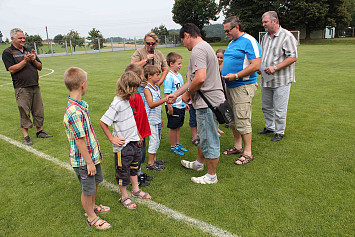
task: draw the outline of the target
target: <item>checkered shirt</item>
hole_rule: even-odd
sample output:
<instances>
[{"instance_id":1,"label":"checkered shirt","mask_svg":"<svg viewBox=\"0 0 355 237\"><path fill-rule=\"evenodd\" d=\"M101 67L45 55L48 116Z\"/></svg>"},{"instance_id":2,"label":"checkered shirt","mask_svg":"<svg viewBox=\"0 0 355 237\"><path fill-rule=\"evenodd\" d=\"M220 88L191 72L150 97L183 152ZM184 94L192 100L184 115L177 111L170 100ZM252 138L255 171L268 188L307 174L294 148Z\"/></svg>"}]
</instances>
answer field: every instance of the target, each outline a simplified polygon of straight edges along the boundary
<instances>
[{"instance_id":1,"label":"checkered shirt","mask_svg":"<svg viewBox=\"0 0 355 237\"><path fill-rule=\"evenodd\" d=\"M88 104L84 101L79 101L69 97L68 102L67 108L66 108L63 121L67 136L69 141L70 147L69 153L70 163L72 167L76 167L85 166L86 163L83 157L79 151L77 146L75 140L82 138L86 138L85 139L86 146L94 164L97 165L102 161L102 156L97 138L93 129L89 115L89 109Z\"/></svg>"}]
</instances>

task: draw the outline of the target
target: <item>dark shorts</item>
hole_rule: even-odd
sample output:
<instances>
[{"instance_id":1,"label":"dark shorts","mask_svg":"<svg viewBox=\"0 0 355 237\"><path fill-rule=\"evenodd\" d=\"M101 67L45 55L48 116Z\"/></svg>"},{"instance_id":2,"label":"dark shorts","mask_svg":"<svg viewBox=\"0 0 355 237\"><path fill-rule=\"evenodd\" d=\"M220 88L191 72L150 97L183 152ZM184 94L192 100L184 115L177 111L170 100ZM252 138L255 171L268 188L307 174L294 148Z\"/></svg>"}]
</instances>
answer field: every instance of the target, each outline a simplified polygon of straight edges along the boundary
<instances>
[{"instance_id":1,"label":"dark shorts","mask_svg":"<svg viewBox=\"0 0 355 237\"><path fill-rule=\"evenodd\" d=\"M94 195L96 192L96 185L97 185L103 181L103 176L101 168L101 164L98 164L94 167L96 167L96 175L94 176L90 176L88 175L87 166L73 167L74 170L77 175L78 178L82 188L82 193L85 195Z\"/></svg>"},{"instance_id":2,"label":"dark shorts","mask_svg":"<svg viewBox=\"0 0 355 237\"><path fill-rule=\"evenodd\" d=\"M166 106L165 105L167 117L168 119L167 128L172 129L176 129L183 126L185 117L185 111L184 109L180 109L173 107L173 115L169 115L167 111L168 111L168 107Z\"/></svg>"},{"instance_id":3,"label":"dark shorts","mask_svg":"<svg viewBox=\"0 0 355 237\"><path fill-rule=\"evenodd\" d=\"M190 109L189 112L190 116L189 121L189 126L192 127L197 127L196 115L196 111L192 105L193 104L189 104Z\"/></svg>"},{"instance_id":4,"label":"dark shorts","mask_svg":"<svg viewBox=\"0 0 355 237\"><path fill-rule=\"evenodd\" d=\"M138 169L138 165L140 158L140 149L137 142L129 142L120 152L114 153L115 163L115 174L116 180L118 185L123 186L127 186L130 182L130 176L136 176L137 174Z\"/></svg>"}]
</instances>

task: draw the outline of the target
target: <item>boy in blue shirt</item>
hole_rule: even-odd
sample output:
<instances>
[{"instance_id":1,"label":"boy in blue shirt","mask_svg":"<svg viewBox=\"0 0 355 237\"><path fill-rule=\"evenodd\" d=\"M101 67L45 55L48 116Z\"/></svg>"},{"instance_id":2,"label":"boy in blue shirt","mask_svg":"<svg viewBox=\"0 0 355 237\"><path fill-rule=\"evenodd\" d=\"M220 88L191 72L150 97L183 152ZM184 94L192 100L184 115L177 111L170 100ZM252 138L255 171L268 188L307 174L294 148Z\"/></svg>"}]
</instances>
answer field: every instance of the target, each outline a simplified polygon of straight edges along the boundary
<instances>
[{"instance_id":1,"label":"boy in blue shirt","mask_svg":"<svg viewBox=\"0 0 355 237\"><path fill-rule=\"evenodd\" d=\"M188 151L185 147L179 144L180 134L180 127L182 127L184 123L185 113L185 107L186 109L190 108L182 101L182 96L178 96L174 104L167 104L165 105L168 121L167 127L169 128L169 138L171 146L171 152L172 152L178 155L184 155L184 152ZM166 96L174 92L183 86L184 84L182 76L179 72L182 66L182 57L179 53L172 52L167 55L166 59L170 69L169 73L168 73L164 82L164 92L165 96Z\"/></svg>"}]
</instances>

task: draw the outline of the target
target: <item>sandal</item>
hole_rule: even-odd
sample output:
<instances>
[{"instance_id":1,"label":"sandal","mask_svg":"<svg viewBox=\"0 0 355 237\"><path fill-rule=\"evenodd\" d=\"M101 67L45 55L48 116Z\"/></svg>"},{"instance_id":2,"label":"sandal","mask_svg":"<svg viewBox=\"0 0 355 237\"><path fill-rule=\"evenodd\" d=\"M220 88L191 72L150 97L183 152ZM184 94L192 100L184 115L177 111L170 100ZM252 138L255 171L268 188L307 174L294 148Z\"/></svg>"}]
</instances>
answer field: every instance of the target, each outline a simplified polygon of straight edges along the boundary
<instances>
[{"instance_id":1,"label":"sandal","mask_svg":"<svg viewBox=\"0 0 355 237\"><path fill-rule=\"evenodd\" d=\"M120 198L119 200L126 209L136 209L136 207L132 207L130 206L137 205L133 202L132 202L130 198L128 197L124 199Z\"/></svg>"},{"instance_id":2,"label":"sandal","mask_svg":"<svg viewBox=\"0 0 355 237\"><path fill-rule=\"evenodd\" d=\"M107 222L106 221L101 219L100 217L96 217L93 221L90 222L87 218L86 222L89 227L93 227L99 230L105 230L111 228L111 225ZM107 223L108 224L105 228L104 225Z\"/></svg>"},{"instance_id":3,"label":"sandal","mask_svg":"<svg viewBox=\"0 0 355 237\"><path fill-rule=\"evenodd\" d=\"M254 158L253 156L249 156L244 154L240 156L234 163L236 165L243 165L247 164L255 159ZM237 162L239 162L237 161L242 162L238 164Z\"/></svg>"},{"instance_id":4,"label":"sandal","mask_svg":"<svg viewBox=\"0 0 355 237\"><path fill-rule=\"evenodd\" d=\"M163 166L161 166L155 163L152 164L154 165L151 165L147 164L146 167L147 170L160 171L165 169L165 167Z\"/></svg>"},{"instance_id":5,"label":"sandal","mask_svg":"<svg viewBox=\"0 0 355 237\"><path fill-rule=\"evenodd\" d=\"M110 207L106 206L103 206L101 203L98 207L97 205L94 210L95 214L104 214L110 211ZM85 216L88 216L87 213L84 213Z\"/></svg>"},{"instance_id":6,"label":"sandal","mask_svg":"<svg viewBox=\"0 0 355 237\"><path fill-rule=\"evenodd\" d=\"M239 150L238 148L234 147L233 148L225 150L222 154L225 155L237 154L241 154L243 151L243 149L241 149Z\"/></svg>"},{"instance_id":7,"label":"sandal","mask_svg":"<svg viewBox=\"0 0 355 237\"><path fill-rule=\"evenodd\" d=\"M148 198L148 194L150 197L149 193L145 192L144 192L140 189L136 192L132 191L132 196L136 198L147 199L151 199L151 197ZM139 195L142 193L144 193L143 195Z\"/></svg>"}]
</instances>

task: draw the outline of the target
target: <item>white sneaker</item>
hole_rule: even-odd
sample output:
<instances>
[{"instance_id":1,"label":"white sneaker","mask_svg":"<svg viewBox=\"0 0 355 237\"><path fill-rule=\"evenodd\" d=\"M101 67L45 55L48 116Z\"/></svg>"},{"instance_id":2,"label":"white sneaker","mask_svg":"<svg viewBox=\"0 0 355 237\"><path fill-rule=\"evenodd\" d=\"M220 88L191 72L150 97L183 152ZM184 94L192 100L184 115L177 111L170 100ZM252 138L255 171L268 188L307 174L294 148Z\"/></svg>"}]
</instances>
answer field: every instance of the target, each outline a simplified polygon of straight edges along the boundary
<instances>
[{"instance_id":1,"label":"white sneaker","mask_svg":"<svg viewBox=\"0 0 355 237\"><path fill-rule=\"evenodd\" d=\"M183 165L184 167L189 169L193 169L197 171L202 171L204 168L203 164L202 166L198 166L193 162L188 161L184 160L181 160L182 167Z\"/></svg>"},{"instance_id":2,"label":"white sneaker","mask_svg":"<svg viewBox=\"0 0 355 237\"><path fill-rule=\"evenodd\" d=\"M216 176L212 179L208 178L207 175L203 175L205 176L197 177L192 177L191 180L192 182L202 184L214 184L218 182L217 176Z\"/></svg>"}]
</instances>

